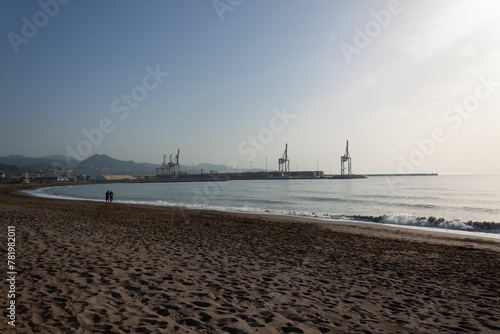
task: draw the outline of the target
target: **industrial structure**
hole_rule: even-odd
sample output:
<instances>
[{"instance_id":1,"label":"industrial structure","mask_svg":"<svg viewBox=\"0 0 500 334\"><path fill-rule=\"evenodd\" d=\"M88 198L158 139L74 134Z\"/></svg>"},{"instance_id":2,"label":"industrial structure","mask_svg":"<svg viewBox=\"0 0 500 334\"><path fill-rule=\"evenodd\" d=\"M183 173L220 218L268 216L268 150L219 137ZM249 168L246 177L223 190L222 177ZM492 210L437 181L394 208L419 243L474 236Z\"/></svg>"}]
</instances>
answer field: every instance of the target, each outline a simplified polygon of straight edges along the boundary
<instances>
[{"instance_id":1,"label":"industrial structure","mask_svg":"<svg viewBox=\"0 0 500 334\"><path fill-rule=\"evenodd\" d=\"M171 154L169 157L169 160L167 164L166 159L166 155L164 155L162 165L156 168L157 176L168 175L176 175L180 174L180 168L179 157L180 149L178 149L177 154L174 158Z\"/></svg>"},{"instance_id":2,"label":"industrial structure","mask_svg":"<svg viewBox=\"0 0 500 334\"><path fill-rule=\"evenodd\" d=\"M284 153L283 153L282 157L278 159L279 171L282 172L290 172L289 161L287 153L287 144L286 144Z\"/></svg>"},{"instance_id":3,"label":"industrial structure","mask_svg":"<svg viewBox=\"0 0 500 334\"><path fill-rule=\"evenodd\" d=\"M343 156L341 156L341 175L351 175L352 173L351 158L349 153L348 144L348 140L346 143L346 150Z\"/></svg>"}]
</instances>

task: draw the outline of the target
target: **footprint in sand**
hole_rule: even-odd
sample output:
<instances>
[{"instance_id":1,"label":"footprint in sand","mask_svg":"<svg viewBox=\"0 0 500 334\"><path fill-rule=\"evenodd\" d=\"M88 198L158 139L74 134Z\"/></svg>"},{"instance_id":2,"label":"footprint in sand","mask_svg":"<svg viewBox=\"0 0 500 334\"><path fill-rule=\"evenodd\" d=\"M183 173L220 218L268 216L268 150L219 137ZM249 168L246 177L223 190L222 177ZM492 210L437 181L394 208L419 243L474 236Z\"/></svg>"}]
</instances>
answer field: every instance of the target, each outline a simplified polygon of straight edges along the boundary
<instances>
[{"instance_id":1,"label":"footprint in sand","mask_svg":"<svg viewBox=\"0 0 500 334\"><path fill-rule=\"evenodd\" d=\"M188 318L183 321L185 325L193 327L197 327L201 324L196 320L191 318Z\"/></svg>"},{"instance_id":2,"label":"footprint in sand","mask_svg":"<svg viewBox=\"0 0 500 334\"><path fill-rule=\"evenodd\" d=\"M205 323L209 322L212 318L213 317L208 314L204 312L200 312L199 314L200 318L201 321Z\"/></svg>"},{"instance_id":3,"label":"footprint in sand","mask_svg":"<svg viewBox=\"0 0 500 334\"><path fill-rule=\"evenodd\" d=\"M305 332L301 329L297 327L293 326L285 326L281 328L284 333L303 333Z\"/></svg>"},{"instance_id":4,"label":"footprint in sand","mask_svg":"<svg viewBox=\"0 0 500 334\"><path fill-rule=\"evenodd\" d=\"M193 304L199 307L206 308L212 306L210 303L206 302L198 301L194 301Z\"/></svg>"}]
</instances>

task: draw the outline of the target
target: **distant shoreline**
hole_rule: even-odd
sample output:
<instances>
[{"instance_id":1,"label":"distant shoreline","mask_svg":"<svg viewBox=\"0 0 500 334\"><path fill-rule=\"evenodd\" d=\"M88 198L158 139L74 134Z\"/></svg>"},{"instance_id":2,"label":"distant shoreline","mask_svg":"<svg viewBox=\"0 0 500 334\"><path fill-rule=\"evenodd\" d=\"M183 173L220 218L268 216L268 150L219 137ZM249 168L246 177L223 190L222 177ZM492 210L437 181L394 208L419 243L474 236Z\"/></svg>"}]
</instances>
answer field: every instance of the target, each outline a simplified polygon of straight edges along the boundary
<instances>
[{"instance_id":1,"label":"distant shoreline","mask_svg":"<svg viewBox=\"0 0 500 334\"><path fill-rule=\"evenodd\" d=\"M438 176L438 173L398 173L393 174L362 174L368 177L374 177L393 176L399 176L403 177L412 176Z\"/></svg>"},{"instance_id":2,"label":"distant shoreline","mask_svg":"<svg viewBox=\"0 0 500 334\"><path fill-rule=\"evenodd\" d=\"M121 180L118 175L113 175L113 179L105 180L101 179L97 180L77 181L58 181L57 178L51 179L44 178L32 179L30 183L61 184L85 184L120 183L151 183L174 182L219 182L239 180L267 180L271 181L280 180L329 180L358 179L364 179L368 177L407 177L430 176L438 176L438 173L419 173L397 174L321 174L324 172L319 172L315 175L317 172L290 172L280 175L276 173L258 172L247 172L243 173L225 173L203 174L188 174L166 175L146 178L138 176L134 179L125 174ZM10 183L5 180L2 183ZM14 184L17 182L9 182Z\"/></svg>"}]
</instances>

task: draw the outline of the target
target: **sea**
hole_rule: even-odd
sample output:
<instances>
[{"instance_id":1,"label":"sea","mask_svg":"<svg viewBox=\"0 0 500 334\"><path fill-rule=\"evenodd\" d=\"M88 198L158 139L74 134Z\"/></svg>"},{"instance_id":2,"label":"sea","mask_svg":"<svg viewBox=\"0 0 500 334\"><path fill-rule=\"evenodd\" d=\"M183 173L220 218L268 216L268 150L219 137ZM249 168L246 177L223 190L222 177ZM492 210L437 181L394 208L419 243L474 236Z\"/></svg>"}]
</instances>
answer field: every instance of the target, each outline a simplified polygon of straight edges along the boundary
<instances>
[{"instance_id":1,"label":"sea","mask_svg":"<svg viewBox=\"0 0 500 334\"><path fill-rule=\"evenodd\" d=\"M163 206L180 206L190 208L315 218L327 221L349 220L374 224L386 224L396 226L500 238L500 175L480 175L454 176L386 176L368 177L364 179L286 179L264 180L239 180L204 182L115 183L65 186L58 186L28 191L31 195L53 198L98 201L104 201L106 190L114 191L114 203L121 203Z\"/></svg>"}]
</instances>

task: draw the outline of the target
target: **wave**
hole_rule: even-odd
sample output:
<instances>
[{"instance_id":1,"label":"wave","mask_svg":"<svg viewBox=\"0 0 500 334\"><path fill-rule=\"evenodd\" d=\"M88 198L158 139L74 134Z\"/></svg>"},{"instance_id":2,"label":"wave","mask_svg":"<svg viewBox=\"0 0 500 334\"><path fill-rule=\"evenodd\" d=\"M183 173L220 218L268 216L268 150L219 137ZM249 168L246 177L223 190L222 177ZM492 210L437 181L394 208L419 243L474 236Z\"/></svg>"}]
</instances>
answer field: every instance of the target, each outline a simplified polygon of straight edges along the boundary
<instances>
[{"instance_id":1,"label":"wave","mask_svg":"<svg viewBox=\"0 0 500 334\"><path fill-rule=\"evenodd\" d=\"M385 224L421 227L438 228L450 230L457 230L477 232L500 233L500 223L497 222L477 221L468 220L470 221L452 220L447 220L444 218L437 218L433 216L425 217L421 217L404 214L398 214L394 215L370 216L350 216L351 219Z\"/></svg>"},{"instance_id":2,"label":"wave","mask_svg":"<svg viewBox=\"0 0 500 334\"><path fill-rule=\"evenodd\" d=\"M60 195L56 195L52 193L47 193L46 190L51 188L42 188L40 189L32 190L28 190L22 191L25 193L31 196L39 197L44 198L57 199L68 200L81 201L79 200L90 201L100 202L103 201L99 199L83 198L79 198L67 196Z\"/></svg>"}]
</instances>

